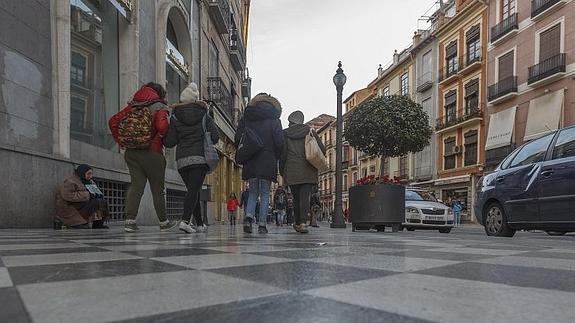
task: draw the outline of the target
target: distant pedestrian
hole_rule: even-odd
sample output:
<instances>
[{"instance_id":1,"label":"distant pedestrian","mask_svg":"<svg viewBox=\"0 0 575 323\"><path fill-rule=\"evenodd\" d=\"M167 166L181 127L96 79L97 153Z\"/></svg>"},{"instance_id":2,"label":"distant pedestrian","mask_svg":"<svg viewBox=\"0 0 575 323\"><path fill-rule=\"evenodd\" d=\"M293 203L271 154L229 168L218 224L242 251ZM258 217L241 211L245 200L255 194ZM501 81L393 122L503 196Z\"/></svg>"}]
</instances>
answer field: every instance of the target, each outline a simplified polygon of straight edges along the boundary
<instances>
[{"instance_id":1,"label":"distant pedestrian","mask_svg":"<svg viewBox=\"0 0 575 323\"><path fill-rule=\"evenodd\" d=\"M236 226L236 219L238 210L239 202L236 197L235 193L231 193L227 201L227 208L230 225Z\"/></svg>"},{"instance_id":2,"label":"distant pedestrian","mask_svg":"<svg viewBox=\"0 0 575 323\"><path fill-rule=\"evenodd\" d=\"M126 198L125 232L136 232L140 230L135 223L140 204L147 182L149 182L154 206L160 225L161 230L168 230L175 226L176 222L168 220L166 215L165 178L166 161L164 154L162 139L167 134L169 127L168 119L169 115L166 104L166 91L159 83L148 83L140 88L126 107L111 118L109 122L109 127L114 138L121 148L126 149L124 156L130 175L131 180Z\"/></svg>"},{"instance_id":3,"label":"distant pedestrian","mask_svg":"<svg viewBox=\"0 0 575 323\"><path fill-rule=\"evenodd\" d=\"M245 219L246 213L246 211L249 198L249 185L247 185L245 189L241 194L240 201L240 206L243 210L243 215Z\"/></svg>"},{"instance_id":4,"label":"distant pedestrian","mask_svg":"<svg viewBox=\"0 0 575 323\"><path fill-rule=\"evenodd\" d=\"M460 226L461 222L461 213L463 209L463 205L461 203L458 199L454 199L452 203L452 208L454 216L454 225L456 226Z\"/></svg>"},{"instance_id":5,"label":"distant pedestrian","mask_svg":"<svg viewBox=\"0 0 575 323\"><path fill-rule=\"evenodd\" d=\"M308 233L307 222L310 209L310 199L313 187L318 185L318 169L313 166L307 159L306 154L306 137L311 134L315 139L322 152L325 156L325 148L316 133L308 125L304 124L304 114L300 111L295 111L288 117L289 127L284 130L285 146L280 163L280 172L285 182L289 186L294 198L294 230L300 233Z\"/></svg>"},{"instance_id":6,"label":"distant pedestrian","mask_svg":"<svg viewBox=\"0 0 575 323\"><path fill-rule=\"evenodd\" d=\"M91 229L105 229L109 228L103 223L109 216L108 204L104 198L103 194L92 179L93 177L93 169L89 166L84 164L79 166L75 169L74 174L65 179L58 189L56 195L56 211L54 228L59 229L64 225L74 229L90 229L89 223L92 223Z\"/></svg>"},{"instance_id":7,"label":"distant pedestrian","mask_svg":"<svg viewBox=\"0 0 575 323\"><path fill-rule=\"evenodd\" d=\"M173 106L173 113L170 119L170 126L167 135L164 139L164 144L170 148L176 146L176 162L179 173L187 188L187 192L184 202L184 211L178 228L185 233L205 232L205 227L203 221L200 199L200 192L205 178L209 170L204 151L204 138L208 133L213 143L217 143L219 139L218 131L213 120L209 115L209 107L206 102L199 100L198 86L192 82L180 95L180 103ZM193 227L191 223L192 213L197 226Z\"/></svg>"},{"instance_id":8,"label":"distant pedestrian","mask_svg":"<svg viewBox=\"0 0 575 323\"><path fill-rule=\"evenodd\" d=\"M277 226L283 226L285 220L287 205L287 194L283 188L282 186L279 186L275 193L274 200L274 208L276 212L277 217L276 222Z\"/></svg>"},{"instance_id":9,"label":"distant pedestrian","mask_svg":"<svg viewBox=\"0 0 575 323\"><path fill-rule=\"evenodd\" d=\"M244 227L244 233L252 233L252 225L256 211L256 206L258 199L260 200L258 224L258 232L262 234L267 233L267 217L271 182L277 182L277 164L282 152L284 143L280 118L281 114L281 105L277 99L265 93L260 93L250 101L239 123L235 139L237 149L236 161L243 165L242 178L248 181L250 188Z\"/></svg>"},{"instance_id":10,"label":"distant pedestrian","mask_svg":"<svg viewBox=\"0 0 575 323\"><path fill-rule=\"evenodd\" d=\"M287 199L286 214L286 224L293 224L294 220L294 202L293 195L290 190L289 192L289 186L286 195Z\"/></svg>"},{"instance_id":11,"label":"distant pedestrian","mask_svg":"<svg viewBox=\"0 0 575 323\"><path fill-rule=\"evenodd\" d=\"M321 204L319 192L317 187L318 186L314 187L314 192L311 196L310 201L310 226L318 228L319 226L318 221L321 214Z\"/></svg>"}]
</instances>

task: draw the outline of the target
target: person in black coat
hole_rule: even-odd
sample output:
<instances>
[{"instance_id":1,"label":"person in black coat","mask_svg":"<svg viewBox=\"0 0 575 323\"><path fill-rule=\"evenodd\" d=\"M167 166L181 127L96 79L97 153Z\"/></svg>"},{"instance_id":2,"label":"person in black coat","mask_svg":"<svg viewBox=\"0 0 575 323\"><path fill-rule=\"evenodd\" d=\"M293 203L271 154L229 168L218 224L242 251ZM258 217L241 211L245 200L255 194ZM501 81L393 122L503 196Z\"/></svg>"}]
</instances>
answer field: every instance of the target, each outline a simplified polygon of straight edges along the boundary
<instances>
[{"instance_id":1,"label":"person in black coat","mask_svg":"<svg viewBox=\"0 0 575 323\"><path fill-rule=\"evenodd\" d=\"M170 120L170 126L167 134L163 141L166 147L171 148L177 145L176 152L176 161L178 170L187 188L187 194L184 201L184 214L178 228L183 232L192 233L205 231L200 202L200 190L209 169L204 156L204 133L203 121L205 121L205 130L209 132L213 143L217 143L219 139L219 134L214 122L208 112L210 107L203 101L199 100L199 93L196 83L191 83L181 94L180 99L181 103L173 106L174 111ZM196 223L196 228L192 227L191 223L192 212Z\"/></svg>"},{"instance_id":2,"label":"person in black coat","mask_svg":"<svg viewBox=\"0 0 575 323\"><path fill-rule=\"evenodd\" d=\"M244 232L251 233L253 220L256 212L256 205L258 198L261 202L259 206L258 233L267 233L267 216L269 204L271 182L277 182L278 162L283 150L284 140L280 118L281 114L281 105L277 99L265 93L260 93L253 98L249 103L239 124L235 139L236 147L238 147L245 130L247 126L254 131L259 137L263 144L263 148L258 151L247 161L243 162L242 179L248 181L250 189L245 221L244 226Z\"/></svg>"}]
</instances>

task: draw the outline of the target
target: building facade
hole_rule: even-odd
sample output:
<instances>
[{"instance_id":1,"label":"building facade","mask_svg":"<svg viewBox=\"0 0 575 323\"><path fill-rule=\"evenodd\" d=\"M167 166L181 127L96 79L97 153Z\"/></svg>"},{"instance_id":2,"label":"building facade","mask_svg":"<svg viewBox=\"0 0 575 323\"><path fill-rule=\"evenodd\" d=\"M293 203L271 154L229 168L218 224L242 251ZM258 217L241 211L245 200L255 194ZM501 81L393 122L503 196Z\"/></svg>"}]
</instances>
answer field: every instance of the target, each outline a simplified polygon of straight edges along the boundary
<instances>
[{"instance_id":1,"label":"building facade","mask_svg":"<svg viewBox=\"0 0 575 323\"><path fill-rule=\"evenodd\" d=\"M488 11L484 1L457 0L449 2L443 10L452 16L435 31L438 42L439 53L438 66L438 92L436 130L437 146L437 178L434 182L435 189L443 201L454 199L460 200L464 207L462 220L473 221L473 204L475 184L482 174L484 161L485 131L484 119L486 84L486 68L485 59L487 50Z\"/></svg>"},{"instance_id":2,"label":"building facade","mask_svg":"<svg viewBox=\"0 0 575 323\"><path fill-rule=\"evenodd\" d=\"M208 210L211 217L219 218L225 212L225 197L229 192L241 190L240 169L233 161L233 139L235 126L249 96L250 79L246 77L245 48L249 10L249 0L167 0L145 1L115 0L79 0L59 1L39 0L0 4L1 17L11 28L11 32L3 32L0 44L3 59L0 63L0 78L3 85L0 103L0 159L3 163L0 175L13 183L1 189L0 207L4 210L0 215L0 227L46 227L51 225L54 213L54 196L57 185L80 163L88 163L94 167L97 179L110 204L113 221L123 219L126 191L130 181L121 151L112 138L107 126L108 119L123 107L141 85L151 81L166 85L169 103L176 103L180 93L191 80L199 84L201 97L209 101L222 139L218 146L221 156L220 166L205 182L212 187ZM185 188L176 170L173 150L167 150L166 195L169 217L181 217ZM157 223L148 188L141 203L138 221L144 224Z\"/></svg>"},{"instance_id":3,"label":"building facade","mask_svg":"<svg viewBox=\"0 0 575 323\"><path fill-rule=\"evenodd\" d=\"M530 0L490 0L489 13L490 39L488 51L488 125L486 149L486 169L493 170L515 147L555 129L575 124L575 1Z\"/></svg>"}]
</instances>

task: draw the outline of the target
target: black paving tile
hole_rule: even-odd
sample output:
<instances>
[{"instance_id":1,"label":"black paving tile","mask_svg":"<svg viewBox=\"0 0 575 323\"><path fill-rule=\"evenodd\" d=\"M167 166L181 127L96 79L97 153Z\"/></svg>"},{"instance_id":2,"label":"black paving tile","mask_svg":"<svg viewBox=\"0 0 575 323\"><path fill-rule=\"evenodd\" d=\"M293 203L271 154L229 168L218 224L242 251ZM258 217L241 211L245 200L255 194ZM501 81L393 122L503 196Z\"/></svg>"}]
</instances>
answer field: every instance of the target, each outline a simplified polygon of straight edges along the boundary
<instances>
[{"instance_id":1,"label":"black paving tile","mask_svg":"<svg viewBox=\"0 0 575 323\"><path fill-rule=\"evenodd\" d=\"M104 250L100 248L94 247L78 247L76 248L67 248L33 249L7 250L0 250L0 256L9 256L32 255L55 254L68 253L80 253L95 252L110 251L108 250Z\"/></svg>"},{"instance_id":2,"label":"black paving tile","mask_svg":"<svg viewBox=\"0 0 575 323\"><path fill-rule=\"evenodd\" d=\"M506 250L527 251L542 251L550 248L533 246L515 245L507 244L503 245L493 244L482 244L478 245L470 245L467 247L481 249L502 250Z\"/></svg>"},{"instance_id":3,"label":"black paving tile","mask_svg":"<svg viewBox=\"0 0 575 323\"><path fill-rule=\"evenodd\" d=\"M327 264L297 261L282 263L236 267L215 269L210 271L215 273L222 274L234 277L263 283L285 289L298 291L351 282L368 279L381 277L397 273L389 271L366 269Z\"/></svg>"},{"instance_id":4,"label":"black paving tile","mask_svg":"<svg viewBox=\"0 0 575 323\"><path fill-rule=\"evenodd\" d=\"M60 239L43 239L31 240L27 238L22 240L18 239L3 239L5 240L0 239L0 245L26 245L31 244L29 245L40 244L52 244L65 243L69 243L69 241Z\"/></svg>"},{"instance_id":5,"label":"black paving tile","mask_svg":"<svg viewBox=\"0 0 575 323\"><path fill-rule=\"evenodd\" d=\"M527 252L519 254L515 256L528 257L544 258L555 259L562 259L575 260L575 253L571 253L567 252L566 253L558 252L532 251L534 252Z\"/></svg>"},{"instance_id":6,"label":"black paving tile","mask_svg":"<svg viewBox=\"0 0 575 323\"><path fill-rule=\"evenodd\" d=\"M391 255L395 256L416 258L435 259L442 260L465 261L471 261L475 260L491 258L496 257L491 255L485 255L457 253L442 252L438 252L426 250L405 250L407 251L393 252L383 252L380 254L387 255Z\"/></svg>"},{"instance_id":7,"label":"black paving tile","mask_svg":"<svg viewBox=\"0 0 575 323\"><path fill-rule=\"evenodd\" d=\"M559 270L516 266L475 263L468 262L424 270L415 273L450 278L456 278L477 281L496 283L522 287L528 287L575 292L575 271Z\"/></svg>"},{"instance_id":8,"label":"black paving tile","mask_svg":"<svg viewBox=\"0 0 575 323\"><path fill-rule=\"evenodd\" d=\"M1 306L0 315L0 322L13 323L27 323L32 321L18 292L16 288L12 287L6 288L0 288L0 302Z\"/></svg>"},{"instance_id":9,"label":"black paving tile","mask_svg":"<svg viewBox=\"0 0 575 323\"><path fill-rule=\"evenodd\" d=\"M75 263L51 265L44 265L13 267L8 269L14 285L74 280L100 278L163 272L190 270L188 268L145 259L135 259L133 260L125 260L82 263Z\"/></svg>"},{"instance_id":10,"label":"black paving tile","mask_svg":"<svg viewBox=\"0 0 575 323\"><path fill-rule=\"evenodd\" d=\"M341 247L345 245L331 243L327 242L306 242L296 243L298 242L284 243L281 242L277 243L266 243L261 245L273 246L289 248L313 249L316 248L325 248L326 246L333 247Z\"/></svg>"},{"instance_id":11,"label":"black paving tile","mask_svg":"<svg viewBox=\"0 0 575 323\"><path fill-rule=\"evenodd\" d=\"M205 255L216 254L222 254L227 252L212 250L196 248L184 248L182 249L168 249L148 250L126 251L121 251L124 253L146 258L166 257L181 256Z\"/></svg>"},{"instance_id":12,"label":"black paving tile","mask_svg":"<svg viewBox=\"0 0 575 323\"><path fill-rule=\"evenodd\" d=\"M181 311L124 321L132 323L163 322L184 323L193 322L216 323L224 322L228 323L291 322L305 323L334 322L366 323L379 322L423 323L427 321L391 313L330 300L301 294L290 294L281 295L254 299Z\"/></svg>"},{"instance_id":13,"label":"black paving tile","mask_svg":"<svg viewBox=\"0 0 575 323\"><path fill-rule=\"evenodd\" d=\"M329 257L333 257L349 255L351 254L345 251L339 252L327 251L319 249L295 249L293 250L272 251L260 252L248 252L248 254L281 258L296 259L311 259Z\"/></svg>"}]
</instances>

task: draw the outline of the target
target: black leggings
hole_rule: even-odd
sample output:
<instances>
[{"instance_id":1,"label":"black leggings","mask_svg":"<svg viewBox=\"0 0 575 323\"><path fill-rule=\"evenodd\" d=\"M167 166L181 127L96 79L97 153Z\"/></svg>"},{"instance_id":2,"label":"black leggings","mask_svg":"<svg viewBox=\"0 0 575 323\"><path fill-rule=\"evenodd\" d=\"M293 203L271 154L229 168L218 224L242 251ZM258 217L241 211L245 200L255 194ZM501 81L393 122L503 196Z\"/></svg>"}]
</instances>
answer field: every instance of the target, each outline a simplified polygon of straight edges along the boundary
<instances>
[{"instance_id":1,"label":"black leggings","mask_svg":"<svg viewBox=\"0 0 575 323\"><path fill-rule=\"evenodd\" d=\"M308 220L308 216L310 209L310 199L312 192L314 184L301 184L289 186L293 196L295 224L306 224Z\"/></svg>"},{"instance_id":2,"label":"black leggings","mask_svg":"<svg viewBox=\"0 0 575 323\"><path fill-rule=\"evenodd\" d=\"M188 222L191 220L192 212L197 226L202 226L203 223L200 200L200 191L207 172L207 167L185 167L187 168L180 169L179 172L187 188L187 192L184 203L184 210L182 220Z\"/></svg>"}]
</instances>

